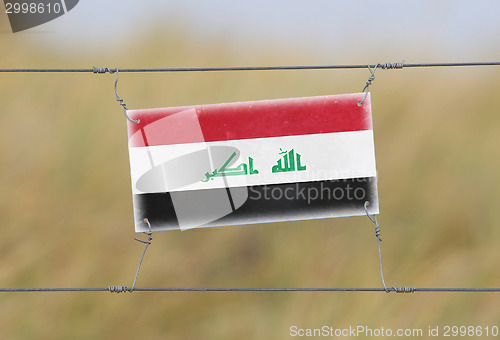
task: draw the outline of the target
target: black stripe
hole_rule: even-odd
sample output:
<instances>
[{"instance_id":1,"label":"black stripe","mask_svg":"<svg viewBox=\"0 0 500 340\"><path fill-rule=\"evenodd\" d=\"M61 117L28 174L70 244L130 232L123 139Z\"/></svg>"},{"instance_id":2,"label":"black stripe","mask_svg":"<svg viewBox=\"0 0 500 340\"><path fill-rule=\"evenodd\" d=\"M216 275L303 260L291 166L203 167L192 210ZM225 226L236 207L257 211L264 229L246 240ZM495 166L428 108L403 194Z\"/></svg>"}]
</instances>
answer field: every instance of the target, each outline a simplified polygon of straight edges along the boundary
<instances>
[{"instance_id":1,"label":"black stripe","mask_svg":"<svg viewBox=\"0 0 500 340\"><path fill-rule=\"evenodd\" d=\"M378 206L376 177L294 183L231 188L231 199L228 200L228 188L200 190L166 193L137 194L133 196L136 224L145 228L139 231L146 231L146 225L142 222L144 218L148 218L153 228L157 230L168 230L179 229L179 223L174 206L174 202L180 202L182 209L179 213L189 217L204 217L205 212L212 214L212 207L221 212L220 216L224 215L224 210L227 206L227 215L202 225L202 227L285 221L333 217L365 214L364 203L369 200L371 210ZM238 195L243 204L238 207L237 200ZM249 196L244 201L242 194L247 195Z\"/></svg>"}]
</instances>

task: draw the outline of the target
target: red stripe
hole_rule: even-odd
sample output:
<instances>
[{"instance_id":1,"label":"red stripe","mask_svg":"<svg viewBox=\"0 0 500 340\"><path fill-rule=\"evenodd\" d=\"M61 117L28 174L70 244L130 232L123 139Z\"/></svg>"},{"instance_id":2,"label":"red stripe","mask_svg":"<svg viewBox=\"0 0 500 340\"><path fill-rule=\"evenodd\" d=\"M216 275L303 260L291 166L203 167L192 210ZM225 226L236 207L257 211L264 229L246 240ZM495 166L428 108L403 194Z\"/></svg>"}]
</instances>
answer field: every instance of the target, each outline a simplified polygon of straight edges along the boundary
<instances>
[{"instance_id":1,"label":"red stripe","mask_svg":"<svg viewBox=\"0 0 500 340\"><path fill-rule=\"evenodd\" d=\"M246 102L154 109L127 111L132 119L140 118L140 123L128 122L129 146L134 147L202 142L206 142L312 134L368 130L372 129L371 108L369 96L361 107L356 104L363 99L364 93L354 94ZM148 125L160 119L192 108L196 109L198 123L191 119L184 125L177 120L175 126L155 124L154 131L148 130ZM189 127L199 123L204 137L200 136L199 130L191 131ZM143 137L142 131L146 131L147 142Z\"/></svg>"}]
</instances>

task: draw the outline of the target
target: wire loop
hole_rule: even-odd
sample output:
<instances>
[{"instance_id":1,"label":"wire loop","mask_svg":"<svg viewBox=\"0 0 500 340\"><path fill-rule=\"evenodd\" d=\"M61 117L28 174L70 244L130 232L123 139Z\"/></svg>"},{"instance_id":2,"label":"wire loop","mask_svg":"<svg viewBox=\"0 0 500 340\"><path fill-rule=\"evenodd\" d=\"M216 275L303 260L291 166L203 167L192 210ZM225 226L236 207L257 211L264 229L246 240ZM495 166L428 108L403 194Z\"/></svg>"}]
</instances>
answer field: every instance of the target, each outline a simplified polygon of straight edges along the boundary
<instances>
[{"instance_id":1,"label":"wire loop","mask_svg":"<svg viewBox=\"0 0 500 340\"><path fill-rule=\"evenodd\" d=\"M146 241L136 238L134 238L135 240L145 244L145 248L144 249L139 263L137 268L132 287L130 288L129 292L133 292L135 287L140 268L146 252L148 248L148 247L151 243L152 239L152 230L151 225L148 219L146 218L145 217L144 221L148 226L149 231L147 232L143 232L144 234L148 236L148 237Z\"/></svg>"},{"instance_id":2,"label":"wire loop","mask_svg":"<svg viewBox=\"0 0 500 340\"><path fill-rule=\"evenodd\" d=\"M116 293L128 292L130 290L125 286L109 286L108 289L109 292Z\"/></svg>"},{"instance_id":3,"label":"wire loop","mask_svg":"<svg viewBox=\"0 0 500 340\"><path fill-rule=\"evenodd\" d=\"M370 215L367 208L369 204L369 201L365 201L364 206L364 207L366 214L371 221L375 224L375 235L377 238L378 249L379 259L380 274L382 282L384 289L388 294L390 291L386 286L383 273L382 260L381 250L380 243L383 240L379 237L381 233L380 226L375 215L373 215L373 219Z\"/></svg>"},{"instance_id":4,"label":"wire loop","mask_svg":"<svg viewBox=\"0 0 500 340\"><path fill-rule=\"evenodd\" d=\"M380 224L379 224L375 215L373 215L373 218L370 216L368 211L367 208L369 204L369 200L364 203L364 208L367 215L370 220L376 225L375 228L375 235L379 241L383 241L382 240L380 237L381 232L380 228Z\"/></svg>"},{"instance_id":5,"label":"wire loop","mask_svg":"<svg viewBox=\"0 0 500 340\"><path fill-rule=\"evenodd\" d=\"M366 99L368 94L368 89L372 82L375 78L375 72L377 68L380 64L376 64L373 69L368 65L368 68L371 74L368 79L362 91L363 92L365 93L363 100L360 102L358 102L358 106L362 106Z\"/></svg>"},{"instance_id":6,"label":"wire loop","mask_svg":"<svg viewBox=\"0 0 500 340\"><path fill-rule=\"evenodd\" d=\"M125 117L130 121L134 123L139 123L140 119L133 120L128 116L127 111L128 109L124 101L119 95L117 91L117 85L119 78L119 69L117 68L101 67L96 67L94 66L91 71L95 74L103 74L108 73L112 74L116 73L116 77L115 84L114 86L116 99L123 108Z\"/></svg>"},{"instance_id":7,"label":"wire loop","mask_svg":"<svg viewBox=\"0 0 500 340\"><path fill-rule=\"evenodd\" d=\"M116 99L123 108L124 112L124 114L128 120L134 123L139 123L140 121L140 119L133 120L128 116L127 111L128 109L124 101L119 95L117 91L117 85L119 78L119 71L117 67L113 72L112 71L108 69L109 73L113 73L116 72L116 76L115 85L114 84Z\"/></svg>"},{"instance_id":8,"label":"wire loop","mask_svg":"<svg viewBox=\"0 0 500 340\"><path fill-rule=\"evenodd\" d=\"M372 69L370 65L367 65L368 68L371 74L370 75L362 91L362 92L366 93L365 94L362 101L358 102L358 106L362 106L366 99L368 94L368 89L371 84L372 86L372 82L375 78L375 72L378 67L379 67L385 70L386 69L402 69L404 66L404 59L402 62L388 63L377 63Z\"/></svg>"},{"instance_id":9,"label":"wire loop","mask_svg":"<svg viewBox=\"0 0 500 340\"><path fill-rule=\"evenodd\" d=\"M375 225L375 235L377 238L378 249L379 259L380 273L383 286L386 293L393 291L397 293L411 293L415 292L416 287L392 287L391 289L387 288L385 282L383 274L382 260L381 249L380 243L382 242L380 235L381 234L380 225L377 220L376 215L370 216L367 208L370 202L365 200L364 207L366 214L372 223L373 222Z\"/></svg>"},{"instance_id":10,"label":"wire loop","mask_svg":"<svg viewBox=\"0 0 500 340\"><path fill-rule=\"evenodd\" d=\"M115 293L129 292L131 293L134 291L139 272L141 265L148 247L151 243L152 239L152 230L151 225L148 219L146 218L145 217L144 221L148 226L149 231L147 232L142 232L149 237L147 239L146 241L136 238L134 238L135 240L140 242L146 244L137 268L133 283L131 289L126 286L110 286L106 289L110 292Z\"/></svg>"}]
</instances>

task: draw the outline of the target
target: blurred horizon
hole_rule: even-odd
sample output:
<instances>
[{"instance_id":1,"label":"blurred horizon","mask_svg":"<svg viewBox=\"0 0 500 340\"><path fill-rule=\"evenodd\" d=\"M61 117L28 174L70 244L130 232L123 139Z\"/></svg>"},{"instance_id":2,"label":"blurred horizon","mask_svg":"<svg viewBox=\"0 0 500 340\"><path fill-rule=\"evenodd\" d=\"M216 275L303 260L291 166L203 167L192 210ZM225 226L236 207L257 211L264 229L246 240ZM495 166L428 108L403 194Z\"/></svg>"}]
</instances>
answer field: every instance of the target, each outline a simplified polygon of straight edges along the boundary
<instances>
[{"instance_id":1,"label":"blurred horizon","mask_svg":"<svg viewBox=\"0 0 500 340\"><path fill-rule=\"evenodd\" d=\"M98 53L141 44L143 38L153 34L161 45L162 39L173 40L177 39L175 27L182 27L188 34L178 38L197 44L213 41L224 41L241 58L249 63L263 51L278 53L282 50L301 52L313 63L375 63L366 57L385 58L381 62L394 62L404 60L408 62L453 61L471 61L478 58L488 60L498 55L500 48L494 42L500 31L496 14L500 8L500 3L492 0L466 1L406 1L404 7L396 0L380 0L375 7L369 0L328 2L323 0L312 5L297 1L255 1L250 5L241 2L221 1L214 2L198 1L187 2L147 0L139 3L129 0L121 1L119 6L110 1L87 0L79 2L75 9L55 20L29 30L12 34L7 23L0 28L0 32L9 44L27 41L56 49L68 56L89 52Z\"/></svg>"}]
</instances>

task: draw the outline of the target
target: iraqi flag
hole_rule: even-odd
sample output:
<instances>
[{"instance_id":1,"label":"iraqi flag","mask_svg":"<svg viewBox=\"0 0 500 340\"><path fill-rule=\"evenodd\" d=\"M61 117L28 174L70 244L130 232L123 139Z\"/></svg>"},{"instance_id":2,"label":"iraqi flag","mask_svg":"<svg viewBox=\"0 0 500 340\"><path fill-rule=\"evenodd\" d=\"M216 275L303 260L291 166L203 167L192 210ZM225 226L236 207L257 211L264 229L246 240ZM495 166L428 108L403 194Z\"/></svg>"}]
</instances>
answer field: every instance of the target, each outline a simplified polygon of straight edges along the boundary
<instances>
[{"instance_id":1,"label":"iraqi flag","mask_svg":"<svg viewBox=\"0 0 500 340\"><path fill-rule=\"evenodd\" d=\"M375 159L370 97L360 106L364 93L353 94L180 107L127 111L131 119L140 119L139 123L128 122L129 150L134 211L136 232L148 231L144 219L148 218L154 231L312 219L365 215L364 203L369 201L368 212L378 214L378 202Z\"/></svg>"}]
</instances>

